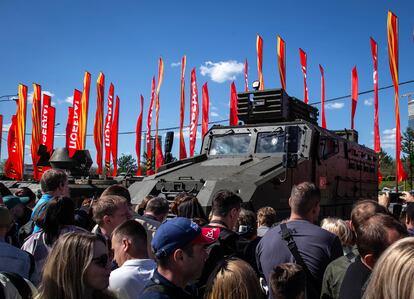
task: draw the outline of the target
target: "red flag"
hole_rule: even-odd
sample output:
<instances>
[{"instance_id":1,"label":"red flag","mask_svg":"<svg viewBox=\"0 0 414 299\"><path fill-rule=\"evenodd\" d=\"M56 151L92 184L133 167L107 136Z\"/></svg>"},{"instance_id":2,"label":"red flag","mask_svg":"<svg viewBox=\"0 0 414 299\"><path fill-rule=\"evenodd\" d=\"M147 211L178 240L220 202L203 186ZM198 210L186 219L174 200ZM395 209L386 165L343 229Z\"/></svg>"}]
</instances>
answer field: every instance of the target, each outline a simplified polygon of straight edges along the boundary
<instances>
[{"instance_id":1,"label":"red flag","mask_svg":"<svg viewBox=\"0 0 414 299\"><path fill-rule=\"evenodd\" d=\"M155 144L155 168L158 169L162 165L164 164L164 160L160 142L159 141L158 129L159 117L159 113L160 107L159 98L160 88L162 83L164 70L164 66L163 62L162 57L159 58L158 73L158 83L156 91L155 105L156 113L156 123Z\"/></svg>"},{"instance_id":2,"label":"red flag","mask_svg":"<svg viewBox=\"0 0 414 299\"><path fill-rule=\"evenodd\" d=\"M396 162L396 175L397 183L406 179L407 177L400 158L401 150L401 137L400 126L399 103L399 90L398 83L399 85L398 72L398 20L396 16L390 11L388 12L387 25L388 49L389 63L394 86L395 96L395 106L396 128L396 156L395 154Z\"/></svg>"},{"instance_id":3,"label":"red flag","mask_svg":"<svg viewBox=\"0 0 414 299\"><path fill-rule=\"evenodd\" d=\"M190 108L190 130L189 134L190 144L190 157L194 156L195 147L197 134L198 121L199 113L199 108L198 95L196 79L196 72L194 67L191 72L191 103Z\"/></svg>"},{"instance_id":4,"label":"red flag","mask_svg":"<svg viewBox=\"0 0 414 299\"><path fill-rule=\"evenodd\" d=\"M2 138L3 122L3 115L0 114L0 162L1 160L1 152Z\"/></svg>"},{"instance_id":5,"label":"red flag","mask_svg":"<svg viewBox=\"0 0 414 299\"><path fill-rule=\"evenodd\" d=\"M147 135L146 139L147 149L147 170L146 175L150 175L154 174L154 171L152 167L152 151L151 136L151 132L152 114L154 101L155 93L155 77L153 77L151 87L151 97L150 104L148 112L147 121Z\"/></svg>"},{"instance_id":6,"label":"red flag","mask_svg":"<svg viewBox=\"0 0 414 299\"><path fill-rule=\"evenodd\" d=\"M81 109L82 111L81 102L82 94L79 90L75 89L74 91L73 104L73 113L71 122L72 126L71 130L70 131L69 139L68 154L71 159L77 150L81 150L79 141L78 141L80 137L80 131L79 124L80 126ZM43 114L45 112L44 108L43 110ZM48 98L45 98L44 96L44 100ZM49 96L49 101L50 101L50 97Z\"/></svg>"},{"instance_id":7,"label":"red flag","mask_svg":"<svg viewBox=\"0 0 414 299\"><path fill-rule=\"evenodd\" d=\"M68 107L68 119L66 129L66 148L69 148L70 135L72 127L73 111L73 107Z\"/></svg>"},{"instance_id":8,"label":"red flag","mask_svg":"<svg viewBox=\"0 0 414 299\"><path fill-rule=\"evenodd\" d=\"M278 65L280 78L281 84L283 89L286 90L286 67L285 69L286 64L285 45L285 43L283 39L279 36L277 36L277 45L278 61Z\"/></svg>"},{"instance_id":9,"label":"red flag","mask_svg":"<svg viewBox=\"0 0 414 299\"><path fill-rule=\"evenodd\" d=\"M352 106L351 125L351 129L354 129L354 118L357 105L358 97L358 76L356 66L355 66L352 71Z\"/></svg>"},{"instance_id":10,"label":"red flag","mask_svg":"<svg viewBox=\"0 0 414 299\"><path fill-rule=\"evenodd\" d=\"M103 135L103 126L104 104L104 82L105 78L103 73L101 71L97 80L97 105L95 118L94 123L94 141L97 152L96 160L97 166L98 164L97 174L102 174L102 167Z\"/></svg>"},{"instance_id":11,"label":"red flag","mask_svg":"<svg viewBox=\"0 0 414 299\"><path fill-rule=\"evenodd\" d=\"M52 154L54 147L54 138L55 118L55 108L51 106L50 105L48 113L49 115L47 127L47 145L46 143L47 151L51 154Z\"/></svg>"},{"instance_id":12,"label":"red flag","mask_svg":"<svg viewBox=\"0 0 414 299\"><path fill-rule=\"evenodd\" d=\"M114 109L114 116L111 131L111 147L113 166L113 176L117 176L117 162L118 142L118 133L119 117L120 101L118 96L116 96L116 105Z\"/></svg>"},{"instance_id":13,"label":"red flag","mask_svg":"<svg viewBox=\"0 0 414 299\"><path fill-rule=\"evenodd\" d=\"M208 87L206 82L202 87L202 136L204 137L208 130L209 114L209 100Z\"/></svg>"},{"instance_id":14,"label":"red flag","mask_svg":"<svg viewBox=\"0 0 414 299\"><path fill-rule=\"evenodd\" d=\"M300 61L303 74L304 78L304 101L307 105L308 101L308 96L307 77L307 57L306 52L304 52L300 47L299 51L300 55Z\"/></svg>"},{"instance_id":15,"label":"red flag","mask_svg":"<svg viewBox=\"0 0 414 299\"><path fill-rule=\"evenodd\" d=\"M186 60L186 56L184 55L182 59L181 68L181 92L180 113L180 134L179 139L180 137L180 145L179 154L180 160L183 159L187 158L186 146L185 145L183 130L184 123L185 105L185 80L184 78L185 74Z\"/></svg>"},{"instance_id":16,"label":"red flag","mask_svg":"<svg viewBox=\"0 0 414 299\"><path fill-rule=\"evenodd\" d=\"M54 134L53 133L50 137L49 128L51 122L51 118L52 116L50 115L51 111L50 106L51 108L51 98L49 95L43 94L42 114L41 117L41 133L40 144L44 146L46 150L46 151L50 156L54 147L49 145L52 143L49 140L49 138L54 138ZM40 176L47 170L51 168L52 167L46 166L41 166L39 169L40 173L41 172ZM53 120L53 127L54 125L54 118Z\"/></svg>"},{"instance_id":17,"label":"red flag","mask_svg":"<svg viewBox=\"0 0 414 299\"><path fill-rule=\"evenodd\" d=\"M33 94L32 109L32 134L31 153L34 172L33 173L33 180L41 180L41 173L38 168L37 165L39 158L38 152L41 139L41 86L37 84L33 84L33 88L34 90Z\"/></svg>"},{"instance_id":18,"label":"red flag","mask_svg":"<svg viewBox=\"0 0 414 299\"><path fill-rule=\"evenodd\" d=\"M26 121L27 94L27 86L23 85L24 84L19 84L19 90L18 94L19 98L18 100L17 119L17 157L16 170L17 180L23 180L24 170L24 159L25 143Z\"/></svg>"},{"instance_id":19,"label":"red flag","mask_svg":"<svg viewBox=\"0 0 414 299\"><path fill-rule=\"evenodd\" d=\"M11 178L12 179L18 179L16 171L17 145L17 116L13 114L11 124L9 128L8 135L7 143L8 149L8 158L4 166L4 171L7 177Z\"/></svg>"},{"instance_id":20,"label":"red flag","mask_svg":"<svg viewBox=\"0 0 414 299\"><path fill-rule=\"evenodd\" d=\"M381 149L380 144L379 120L378 107L378 71L377 48L377 44L375 40L371 37L370 40L371 44L371 48L374 66L373 72L374 94L374 152L379 153ZM383 178L378 165L378 180L380 184Z\"/></svg>"},{"instance_id":21,"label":"red flag","mask_svg":"<svg viewBox=\"0 0 414 299\"><path fill-rule=\"evenodd\" d=\"M54 138L55 113L55 108L51 106L51 96L44 94L43 97L42 118L41 127L41 144L45 146L48 152L51 156L53 150ZM43 173L45 170L43 168Z\"/></svg>"},{"instance_id":22,"label":"red flag","mask_svg":"<svg viewBox=\"0 0 414 299\"><path fill-rule=\"evenodd\" d=\"M107 114L105 120L104 132L105 154L105 171L106 175L110 175L110 171L111 151L111 139L112 121L113 107L114 87L112 83L110 85L108 96L108 101L107 108L108 106Z\"/></svg>"},{"instance_id":23,"label":"red flag","mask_svg":"<svg viewBox=\"0 0 414 299\"><path fill-rule=\"evenodd\" d=\"M245 92L248 92L248 63L247 59L245 60L244 71L245 87Z\"/></svg>"},{"instance_id":24,"label":"red flag","mask_svg":"<svg viewBox=\"0 0 414 299\"><path fill-rule=\"evenodd\" d=\"M321 76L321 113L322 123L321 127L326 129L327 126L326 125L325 106L325 83L324 74L324 70L321 65L319 65Z\"/></svg>"},{"instance_id":25,"label":"red flag","mask_svg":"<svg viewBox=\"0 0 414 299\"><path fill-rule=\"evenodd\" d=\"M259 34L258 36L257 34L256 46L257 54L257 64L259 80L260 86L259 85L259 90L264 90L264 83L262 70L263 58L263 41Z\"/></svg>"},{"instance_id":26,"label":"red flag","mask_svg":"<svg viewBox=\"0 0 414 299\"><path fill-rule=\"evenodd\" d=\"M373 75L374 91L374 151L378 153L380 152L380 138L378 112L378 71L377 50L377 44L373 38L370 39L371 43L371 46L372 54L374 65Z\"/></svg>"},{"instance_id":27,"label":"red flag","mask_svg":"<svg viewBox=\"0 0 414 299\"><path fill-rule=\"evenodd\" d=\"M237 125L239 120L238 119L237 108L237 104L238 100L237 97L237 93L234 81L233 81L231 85L230 107L230 125L233 126Z\"/></svg>"},{"instance_id":28,"label":"red flag","mask_svg":"<svg viewBox=\"0 0 414 299\"><path fill-rule=\"evenodd\" d=\"M144 99L142 95L141 94L140 101L141 99L141 104L140 108L141 108L139 116L137 121L136 128L136 145L137 163L138 167L136 175L139 176L143 175L142 174L141 167L141 143L142 127L143 107Z\"/></svg>"},{"instance_id":29,"label":"red flag","mask_svg":"<svg viewBox=\"0 0 414 299\"><path fill-rule=\"evenodd\" d=\"M85 72L83 90L81 100L81 106L79 112L79 130L77 142L77 148L81 150L85 150L86 140L87 121L88 115L89 94L90 86L90 77L91 77L89 72Z\"/></svg>"}]
</instances>

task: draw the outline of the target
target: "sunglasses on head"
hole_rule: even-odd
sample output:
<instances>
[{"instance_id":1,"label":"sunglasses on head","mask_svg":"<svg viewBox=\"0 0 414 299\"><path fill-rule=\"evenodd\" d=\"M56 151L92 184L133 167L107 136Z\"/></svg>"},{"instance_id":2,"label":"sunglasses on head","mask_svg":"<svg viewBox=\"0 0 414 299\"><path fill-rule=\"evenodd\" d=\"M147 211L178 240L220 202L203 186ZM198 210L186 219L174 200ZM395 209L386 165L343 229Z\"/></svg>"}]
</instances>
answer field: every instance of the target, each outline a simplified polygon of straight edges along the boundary
<instances>
[{"instance_id":1,"label":"sunglasses on head","mask_svg":"<svg viewBox=\"0 0 414 299\"><path fill-rule=\"evenodd\" d=\"M93 262L98 266L103 267L101 268L106 268L108 264L110 259L109 258L108 254L104 254L100 256L92 259Z\"/></svg>"}]
</instances>

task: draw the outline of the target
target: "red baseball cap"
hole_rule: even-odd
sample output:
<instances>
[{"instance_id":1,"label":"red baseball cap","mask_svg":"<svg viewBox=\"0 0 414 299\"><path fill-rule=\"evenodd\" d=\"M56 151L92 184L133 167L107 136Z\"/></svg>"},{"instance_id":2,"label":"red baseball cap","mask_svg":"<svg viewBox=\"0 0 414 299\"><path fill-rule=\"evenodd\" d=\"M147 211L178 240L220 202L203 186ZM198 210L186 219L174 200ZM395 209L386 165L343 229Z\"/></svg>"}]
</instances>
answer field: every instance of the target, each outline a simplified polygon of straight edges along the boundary
<instances>
[{"instance_id":1,"label":"red baseball cap","mask_svg":"<svg viewBox=\"0 0 414 299\"><path fill-rule=\"evenodd\" d=\"M220 233L220 229L218 228L201 228L201 233L197 235L197 237L191 242L194 244L210 244L216 241L219 237Z\"/></svg>"}]
</instances>

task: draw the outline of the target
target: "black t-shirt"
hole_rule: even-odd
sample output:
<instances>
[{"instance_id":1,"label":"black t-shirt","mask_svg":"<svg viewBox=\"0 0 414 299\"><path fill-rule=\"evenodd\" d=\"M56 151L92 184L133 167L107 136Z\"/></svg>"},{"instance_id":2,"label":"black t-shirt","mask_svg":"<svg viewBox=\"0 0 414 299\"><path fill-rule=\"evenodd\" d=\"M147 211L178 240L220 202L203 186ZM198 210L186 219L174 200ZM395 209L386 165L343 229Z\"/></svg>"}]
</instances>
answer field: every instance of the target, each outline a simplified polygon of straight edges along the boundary
<instances>
[{"instance_id":1,"label":"black t-shirt","mask_svg":"<svg viewBox=\"0 0 414 299\"><path fill-rule=\"evenodd\" d=\"M366 283L370 276L372 271L365 265L362 262L360 258L357 258L355 262L350 265L347 270L345 276L341 285L339 297L341 299L347 299L351 298L353 299L362 298L365 291Z\"/></svg>"},{"instance_id":2,"label":"black t-shirt","mask_svg":"<svg viewBox=\"0 0 414 299\"><path fill-rule=\"evenodd\" d=\"M305 220L294 220L287 222L287 226L297 245L300 254L304 262L318 284L315 288L320 291L324 272L328 264L343 254L342 247L339 238L335 235ZM282 237L280 225L270 229L263 237L259 243L256 250L256 260L260 271L268 282L271 273L274 267L283 263L294 263L295 261L288 247L286 242Z\"/></svg>"}]
</instances>

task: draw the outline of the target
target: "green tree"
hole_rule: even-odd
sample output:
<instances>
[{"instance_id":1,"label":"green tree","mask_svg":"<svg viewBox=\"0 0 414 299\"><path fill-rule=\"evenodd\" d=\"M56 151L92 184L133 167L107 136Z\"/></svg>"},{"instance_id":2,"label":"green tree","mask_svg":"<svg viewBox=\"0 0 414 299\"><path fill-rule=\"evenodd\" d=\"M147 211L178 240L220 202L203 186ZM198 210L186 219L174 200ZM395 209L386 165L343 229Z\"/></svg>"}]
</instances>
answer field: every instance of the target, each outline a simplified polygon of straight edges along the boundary
<instances>
[{"instance_id":1,"label":"green tree","mask_svg":"<svg viewBox=\"0 0 414 299\"><path fill-rule=\"evenodd\" d=\"M382 148L381 149L379 154L379 158L380 170L384 178L390 176L394 176L395 174L395 162L393 158Z\"/></svg>"},{"instance_id":2,"label":"green tree","mask_svg":"<svg viewBox=\"0 0 414 299\"><path fill-rule=\"evenodd\" d=\"M118 173L123 173L121 172L128 173L134 175L136 175L135 174L137 170L137 164L135 159L130 155L122 154L120 158L119 157L117 161L118 169Z\"/></svg>"},{"instance_id":3,"label":"green tree","mask_svg":"<svg viewBox=\"0 0 414 299\"><path fill-rule=\"evenodd\" d=\"M413 189L413 185L414 165L414 131L410 128L408 127L406 131L403 133L402 142L402 152L406 155L405 158L406 164L408 169L410 180L410 188Z\"/></svg>"}]
</instances>

